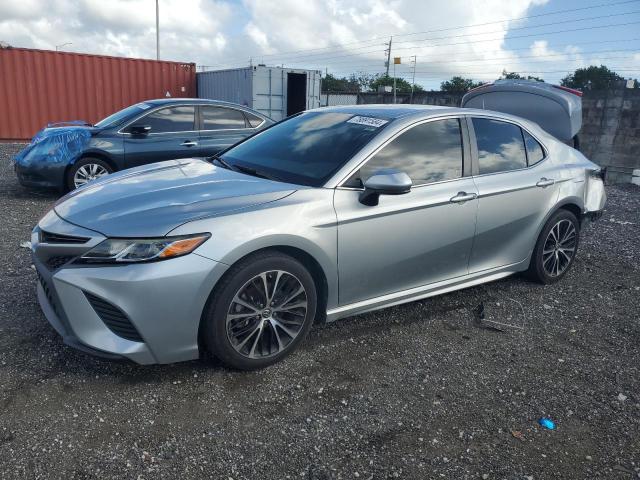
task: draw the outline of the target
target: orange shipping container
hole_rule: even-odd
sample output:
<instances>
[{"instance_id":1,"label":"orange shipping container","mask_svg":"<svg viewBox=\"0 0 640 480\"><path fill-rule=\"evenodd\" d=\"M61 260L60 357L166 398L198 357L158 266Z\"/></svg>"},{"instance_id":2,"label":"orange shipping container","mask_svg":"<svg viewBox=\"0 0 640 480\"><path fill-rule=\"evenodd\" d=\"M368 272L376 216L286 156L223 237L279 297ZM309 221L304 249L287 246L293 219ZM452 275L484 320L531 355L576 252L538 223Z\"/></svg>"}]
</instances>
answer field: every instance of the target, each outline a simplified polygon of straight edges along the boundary
<instances>
[{"instance_id":1,"label":"orange shipping container","mask_svg":"<svg viewBox=\"0 0 640 480\"><path fill-rule=\"evenodd\" d=\"M48 123L63 121L82 120L94 123L118 110L140 101L167 96L192 98L196 96L196 69L194 63L173 62L18 48L0 48L0 140L28 140Z\"/></svg>"}]
</instances>

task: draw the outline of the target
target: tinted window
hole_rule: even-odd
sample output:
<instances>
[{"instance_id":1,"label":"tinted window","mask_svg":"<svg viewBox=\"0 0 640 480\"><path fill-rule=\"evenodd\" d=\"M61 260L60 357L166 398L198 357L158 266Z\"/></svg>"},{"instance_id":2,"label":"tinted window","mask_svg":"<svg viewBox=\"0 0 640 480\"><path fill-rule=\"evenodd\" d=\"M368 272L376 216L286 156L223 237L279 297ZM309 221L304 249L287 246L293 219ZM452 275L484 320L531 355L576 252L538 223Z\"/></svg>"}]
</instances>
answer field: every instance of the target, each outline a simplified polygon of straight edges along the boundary
<instances>
[{"instance_id":1,"label":"tinted window","mask_svg":"<svg viewBox=\"0 0 640 480\"><path fill-rule=\"evenodd\" d=\"M161 109L137 121L136 124L143 125L147 125L151 126L151 133L175 132L190 131L194 131L195 110L195 106L178 106Z\"/></svg>"},{"instance_id":2,"label":"tinted window","mask_svg":"<svg viewBox=\"0 0 640 480\"><path fill-rule=\"evenodd\" d=\"M245 116L246 116L250 126L254 128L259 126L263 121L263 119L257 116L247 112L245 112Z\"/></svg>"},{"instance_id":3,"label":"tinted window","mask_svg":"<svg viewBox=\"0 0 640 480\"><path fill-rule=\"evenodd\" d=\"M429 183L462 177L463 154L460 125L458 119L447 119L420 124L412 128L395 139L381 150L361 168L359 176L361 181L349 181L350 185L360 184L380 169L392 168L403 171L408 174L414 185Z\"/></svg>"},{"instance_id":4,"label":"tinted window","mask_svg":"<svg viewBox=\"0 0 640 480\"><path fill-rule=\"evenodd\" d=\"M230 164L253 169L263 174L267 174L287 182L313 186L321 186L356 153L387 125L386 119L370 122L358 121L352 113L328 112L308 112L290 118L241 143L224 153L221 158ZM361 119L368 117L357 117Z\"/></svg>"},{"instance_id":5,"label":"tinted window","mask_svg":"<svg viewBox=\"0 0 640 480\"><path fill-rule=\"evenodd\" d=\"M542 147L538 141L525 131L523 130L527 153L528 161L528 165L533 165L541 161L544 157L544 151Z\"/></svg>"},{"instance_id":6,"label":"tinted window","mask_svg":"<svg viewBox=\"0 0 640 480\"><path fill-rule=\"evenodd\" d=\"M473 118L473 122L477 143L479 159L479 173L483 174L499 172L525 168L527 164L524 144L521 129L516 125L496 120L481 118Z\"/></svg>"},{"instance_id":7,"label":"tinted window","mask_svg":"<svg viewBox=\"0 0 640 480\"><path fill-rule=\"evenodd\" d=\"M227 108L203 106L201 107L202 119L202 130L233 129L246 128L245 117L241 111Z\"/></svg>"}]
</instances>

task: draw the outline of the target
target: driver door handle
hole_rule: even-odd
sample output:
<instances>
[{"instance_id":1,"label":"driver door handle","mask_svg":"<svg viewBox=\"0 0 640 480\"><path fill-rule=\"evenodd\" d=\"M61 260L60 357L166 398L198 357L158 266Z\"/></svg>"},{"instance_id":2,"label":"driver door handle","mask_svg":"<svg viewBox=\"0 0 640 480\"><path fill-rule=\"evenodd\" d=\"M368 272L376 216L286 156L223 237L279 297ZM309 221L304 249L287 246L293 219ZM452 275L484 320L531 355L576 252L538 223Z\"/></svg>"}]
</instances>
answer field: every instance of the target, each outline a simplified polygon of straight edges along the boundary
<instances>
[{"instance_id":1,"label":"driver door handle","mask_svg":"<svg viewBox=\"0 0 640 480\"><path fill-rule=\"evenodd\" d=\"M477 198L477 194L473 193L459 192L458 194L450 199L450 202L455 203L462 203L468 201L473 200Z\"/></svg>"},{"instance_id":2,"label":"driver door handle","mask_svg":"<svg viewBox=\"0 0 640 480\"><path fill-rule=\"evenodd\" d=\"M199 144L195 141L193 141L187 140L182 143L181 146L192 147L192 146L196 146Z\"/></svg>"},{"instance_id":3,"label":"driver door handle","mask_svg":"<svg viewBox=\"0 0 640 480\"><path fill-rule=\"evenodd\" d=\"M542 177L536 184L536 186L539 187L545 188L545 187L553 185L555 182L555 180L553 179L549 179L545 177Z\"/></svg>"}]
</instances>

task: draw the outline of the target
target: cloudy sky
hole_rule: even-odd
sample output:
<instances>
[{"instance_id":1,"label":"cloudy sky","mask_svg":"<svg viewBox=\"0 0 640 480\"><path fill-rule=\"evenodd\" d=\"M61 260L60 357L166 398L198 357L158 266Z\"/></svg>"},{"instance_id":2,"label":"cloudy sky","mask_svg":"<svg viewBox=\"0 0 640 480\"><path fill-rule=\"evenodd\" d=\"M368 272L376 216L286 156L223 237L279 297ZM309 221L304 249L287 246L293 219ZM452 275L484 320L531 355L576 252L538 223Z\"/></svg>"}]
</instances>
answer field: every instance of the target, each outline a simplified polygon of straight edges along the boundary
<instances>
[{"instance_id":1,"label":"cloudy sky","mask_svg":"<svg viewBox=\"0 0 640 480\"><path fill-rule=\"evenodd\" d=\"M428 88L438 88L440 82L457 74L483 81L496 78L503 69L539 76L548 81L557 81L575 68L595 64L604 64L626 77L640 78L640 0L250 0L160 0L161 59L190 62L216 69L244 66L250 62L318 69L341 76L355 72L378 73L384 71L386 41L393 35L392 57L401 57L402 64L397 67L397 75L410 80L413 72L412 56L416 57L416 82ZM19 0L0 2L0 40L13 46L47 49L70 42L61 50L155 59L155 0Z\"/></svg>"}]
</instances>

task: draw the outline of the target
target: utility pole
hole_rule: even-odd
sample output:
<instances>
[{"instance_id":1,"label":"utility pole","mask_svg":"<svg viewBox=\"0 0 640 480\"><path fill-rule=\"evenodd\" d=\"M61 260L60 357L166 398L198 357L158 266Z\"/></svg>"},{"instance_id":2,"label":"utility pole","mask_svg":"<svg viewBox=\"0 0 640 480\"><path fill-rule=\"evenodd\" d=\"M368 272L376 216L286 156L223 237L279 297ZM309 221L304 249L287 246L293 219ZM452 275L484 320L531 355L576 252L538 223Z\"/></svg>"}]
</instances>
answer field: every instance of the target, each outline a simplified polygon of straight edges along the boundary
<instances>
[{"instance_id":1,"label":"utility pole","mask_svg":"<svg viewBox=\"0 0 640 480\"><path fill-rule=\"evenodd\" d=\"M389 75L389 69L390 59L392 44L392 37L391 35L388 45L387 53L386 70L386 77L390 76Z\"/></svg>"},{"instance_id":2,"label":"utility pole","mask_svg":"<svg viewBox=\"0 0 640 480\"><path fill-rule=\"evenodd\" d=\"M396 104L396 66L395 68L396 62L396 58L394 58L394 65L393 74L394 78L393 79L393 104Z\"/></svg>"},{"instance_id":3,"label":"utility pole","mask_svg":"<svg viewBox=\"0 0 640 480\"><path fill-rule=\"evenodd\" d=\"M415 54L413 57L412 55L413 61L413 75L411 88L410 103L411 105L413 102L413 98L415 82L415 77L417 60L417 56Z\"/></svg>"},{"instance_id":4,"label":"utility pole","mask_svg":"<svg viewBox=\"0 0 640 480\"><path fill-rule=\"evenodd\" d=\"M160 60L160 51L159 30L159 0L156 0L156 42L157 60Z\"/></svg>"}]
</instances>

